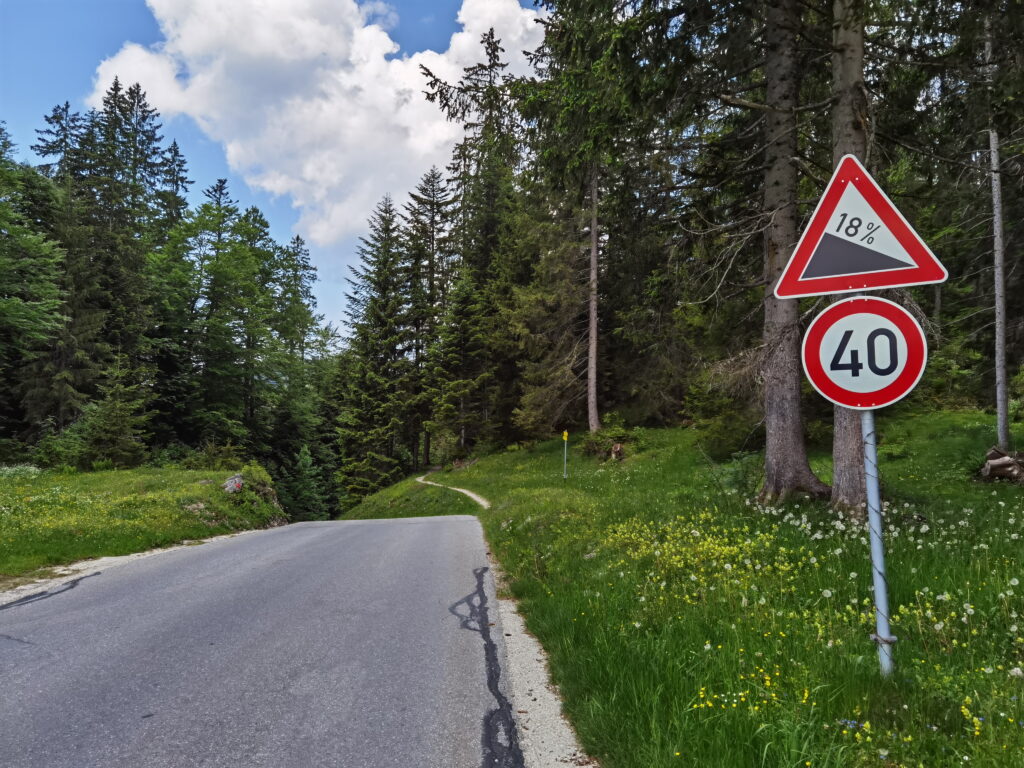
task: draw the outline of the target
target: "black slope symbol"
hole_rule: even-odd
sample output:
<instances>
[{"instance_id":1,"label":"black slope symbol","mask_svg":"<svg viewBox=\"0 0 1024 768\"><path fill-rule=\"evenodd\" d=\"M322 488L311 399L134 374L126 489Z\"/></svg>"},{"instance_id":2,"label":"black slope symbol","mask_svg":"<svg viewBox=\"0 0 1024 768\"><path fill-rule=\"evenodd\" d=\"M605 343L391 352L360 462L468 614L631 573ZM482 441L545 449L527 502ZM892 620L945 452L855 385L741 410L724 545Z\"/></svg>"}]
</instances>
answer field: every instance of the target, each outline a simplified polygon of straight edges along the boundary
<instances>
[{"instance_id":1,"label":"black slope symbol","mask_svg":"<svg viewBox=\"0 0 1024 768\"><path fill-rule=\"evenodd\" d=\"M845 239L826 233L822 238L811 257L800 279L818 278L912 268L914 265L877 252Z\"/></svg>"}]
</instances>

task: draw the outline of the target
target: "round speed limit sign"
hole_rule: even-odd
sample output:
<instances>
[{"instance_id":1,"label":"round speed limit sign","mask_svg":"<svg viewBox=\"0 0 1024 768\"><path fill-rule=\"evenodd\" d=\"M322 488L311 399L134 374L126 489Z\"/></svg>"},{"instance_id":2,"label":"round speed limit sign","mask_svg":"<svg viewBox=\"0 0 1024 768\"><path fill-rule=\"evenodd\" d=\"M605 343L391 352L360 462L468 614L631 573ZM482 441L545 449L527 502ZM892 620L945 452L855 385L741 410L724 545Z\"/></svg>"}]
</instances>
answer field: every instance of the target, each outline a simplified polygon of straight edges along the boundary
<instances>
[{"instance_id":1,"label":"round speed limit sign","mask_svg":"<svg viewBox=\"0 0 1024 768\"><path fill-rule=\"evenodd\" d=\"M927 356L927 344L922 328L909 312L894 302L874 297L856 297L843 300L829 306L812 321L803 339L802 356L805 373L816 390L833 403L853 409L864 410L887 406L906 396L917 384L923 373Z\"/></svg>"}]
</instances>

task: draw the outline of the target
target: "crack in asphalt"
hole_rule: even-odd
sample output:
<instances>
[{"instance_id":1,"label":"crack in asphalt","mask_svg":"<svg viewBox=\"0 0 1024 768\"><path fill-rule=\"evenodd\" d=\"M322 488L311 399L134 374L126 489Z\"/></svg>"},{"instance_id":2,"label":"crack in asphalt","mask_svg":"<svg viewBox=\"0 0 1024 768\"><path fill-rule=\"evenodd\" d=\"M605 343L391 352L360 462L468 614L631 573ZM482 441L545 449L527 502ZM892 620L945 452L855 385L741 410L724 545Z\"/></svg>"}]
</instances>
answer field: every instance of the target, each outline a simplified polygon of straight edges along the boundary
<instances>
[{"instance_id":1,"label":"crack in asphalt","mask_svg":"<svg viewBox=\"0 0 1024 768\"><path fill-rule=\"evenodd\" d=\"M497 706L485 715L482 722L482 739L483 757L482 768L524 768L524 758L520 746L511 704L499 687L501 671L496 644L491 636L487 597L483 579L490 568L482 567L473 570L476 581L476 590L449 607L449 611L460 620L460 627L481 635L484 645L487 686ZM459 606L465 606L468 613L464 614L459 611Z\"/></svg>"},{"instance_id":2,"label":"crack in asphalt","mask_svg":"<svg viewBox=\"0 0 1024 768\"><path fill-rule=\"evenodd\" d=\"M100 575L103 571L98 571L87 575L82 576L62 584L60 588L51 591L49 590L32 594L14 601L0 605L0 611L27 604L58 595L75 588L81 582L87 578Z\"/></svg>"}]
</instances>

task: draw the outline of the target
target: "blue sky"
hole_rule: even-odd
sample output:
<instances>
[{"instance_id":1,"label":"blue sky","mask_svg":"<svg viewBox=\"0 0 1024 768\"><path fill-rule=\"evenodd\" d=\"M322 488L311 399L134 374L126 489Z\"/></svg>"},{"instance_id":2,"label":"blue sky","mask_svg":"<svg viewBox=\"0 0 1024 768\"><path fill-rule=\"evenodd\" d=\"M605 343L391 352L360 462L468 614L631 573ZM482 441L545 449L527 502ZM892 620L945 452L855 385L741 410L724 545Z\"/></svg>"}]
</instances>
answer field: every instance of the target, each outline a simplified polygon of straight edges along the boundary
<instances>
[{"instance_id":1,"label":"blue sky","mask_svg":"<svg viewBox=\"0 0 1024 768\"><path fill-rule=\"evenodd\" d=\"M234 198L265 211L276 238L284 242L297 232L308 240L321 277L317 298L328 321L342 322L344 282L364 220L382 194L391 193L399 202L430 164L443 164L458 133L419 104L419 63L453 77L473 59L480 30L493 25L508 42L514 69L524 69L516 47L532 47L538 39L530 0L399 0L364 3L361 15L348 0L279 0L264 4L259 19L248 0L215 0L207 5L191 0L39 0L0 0L0 115L17 146L18 158L37 163L29 148L51 107L68 100L78 110L87 110L115 73L128 82L139 80L162 115L164 140L177 139L190 165L193 202L218 178L228 178ZM320 38L333 59L326 68L301 50L305 40ZM340 77L347 80L345 87L333 87Z\"/></svg>"}]
</instances>

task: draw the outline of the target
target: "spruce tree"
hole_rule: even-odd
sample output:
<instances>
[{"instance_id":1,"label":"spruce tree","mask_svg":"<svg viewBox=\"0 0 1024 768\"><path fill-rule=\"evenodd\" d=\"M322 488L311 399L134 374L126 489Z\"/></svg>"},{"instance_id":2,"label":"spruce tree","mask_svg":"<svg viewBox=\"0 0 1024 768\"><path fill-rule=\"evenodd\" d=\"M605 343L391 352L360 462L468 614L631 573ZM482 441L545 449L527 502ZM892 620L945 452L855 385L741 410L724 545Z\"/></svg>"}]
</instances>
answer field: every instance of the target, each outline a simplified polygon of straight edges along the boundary
<instances>
[{"instance_id":1,"label":"spruce tree","mask_svg":"<svg viewBox=\"0 0 1024 768\"><path fill-rule=\"evenodd\" d=\"M187 163L176 141L172 142L163 152L160 159L158 188L155 193L155 208L154 230L152 238L154 245L159 245L166 241L170 230L184 219L188 207L186 196L192 182L188 177Z\"/></svg>"},{"instance_id":2,"label":"spruce tree","mask_svg":"<svg viewBox=\"0 0 1024 768\"><path fill-rule=\"evenodd\" d=\"M403 426L409 415L408 392L410 365L408 358L410 343L405 317L407 309L406 281L402 270L404 259L397 210L388 196L377 205L369 221L369 235L361 241L358 266L351 268L348 316L353 330L348 346L348 379L345 383L337 426L339 463L338 480L342 490L341 506L349 506L364 496L396 480L413 463L403 440Z\"/></svg>"},{"instance_id":3,"label":"spruce tree","mask_svg":"<svg viewBox=\"0 0 1024 768\"><path fill-rule=\"evenodd\" d=\"M276 484L281 503L293 521L304 521L325 520L329 517L327 503L323 489L320 473L315 465L308 445L303 445L295 456L293 464L284 479Z\"/></svg>"},{"instance_id":4,"label":"spruce tree","mask_svg":"<svg viewBox=\"0 0 1024 768\"><path fill-rule=\"evenodd\" d=\"M448 310L441 327L438 340L430 351L429 366L429 392L433 405L433 416L427 427L433 432L444 430L451 436L457 447L456 455L465 456L480 439L493 435L494 425L489 421L488 404L488 390L493 383L494 375L488 359L487 342L487 307L482 293L470 275L457 280L450 293Z\"/></svg>"},{"instance_id":5,"label":"spruce tree","mask_svg":"<svg viewBox=\"0 0 1024 768\"><path fill-rule=\"evenodd\" d=\"M82 468L90 468L102 463L108 463L114 468L129 468L141 464L146 455L147 426L150 416L146 408L148 397L145 386L136 381L137 375L129 367L123 356L118 356L108 373L106 382L101 388L100 399L86 408L82 418L83 453L81 459Z\"/></svg>"},{"instance_id":6,"label":"spruce tree","mask_svg":"<svg viewBox=\"0 0 1024 768\"><path fill-rule=\"evenodd\" d=\"M423 464L430 464L431 435L424 425L430 417L431 401L427 391L428 385L427 351L437 339L437 330L446 301L451 267L447 246L451 203L441 172L432 167L411 193L402 218L407 284L408 306L405 316L411 341L409 399L410 418L406 430L414 465L419 466L421 454Z\"/></svg>"},{"instance_id":7,"label":"spruce tree","mask_svg":"<svg viewBox=\"0 0 1024 768\"><path fill-rule=\"evenodd\" d=\"M504 262L519 251L506 247L508 237L518 237L505 226L516 205L515 171L523 165L522 126L512 95L512 78L505 73L504 51L492 28L480 38L484 60L465 69L459 83L447 83L423 67L428 80L427 99L438 104L448 119L463 124L464 136L454 149L449 171L452 196L451 247L457 258L457 273L471 280L481 294L478 298L486 307L481 314L491 320L485 332L488 379L494 384L485 390L487 397L479 400L478 417L493 422L492 436L508 443L519 436L513 417L519 394L515 340L510 335L508 326L502 322L512 291L522 274L517 265Z\"/></svg>"},{"instance_id":8,"label":"spruce tree","mask_svg":"<svg viewBox=\"0 0 1024 768\"><path fill-rule=\"evenodd\" d=\"M43 166L56 185L58 197L50 229L65 251L60 286L64 300L61 312L63 323L48 349L38 351L29 362L26 374L23 402L29 418L38 427L61 431L76 420L87 402L97 394L111 351L103 333L107 316L107 295L103 287L102 266L94 250L94 227L90 220L94 197L91 190L89 154L95 138L96 115L92 112L86 117L72 113L67 103L55 108L46 119L49 128L38 131L39 141L31 149L51 162Z\"/></svg>"},{"instance_id":9,"label":"spruce tree","mask_svg":"<svg viewBox=\"0 0 1024 768\"><path fill-rule=\"evenodd\" d=\"M13 146L4 125L0 124L0 269L0 383L0 431L6 437L25 430L27 426L19 389L31 388L35 384L25 366L49 345L62 324L60 278L64 253L40 229L38 216L51 214L56 206L56 195L52 183L37 176L35 171L14 163L11 156ZM26 187L37 182L44 200L33 201L25 197Z\"/></svg>"}]
</instances>

